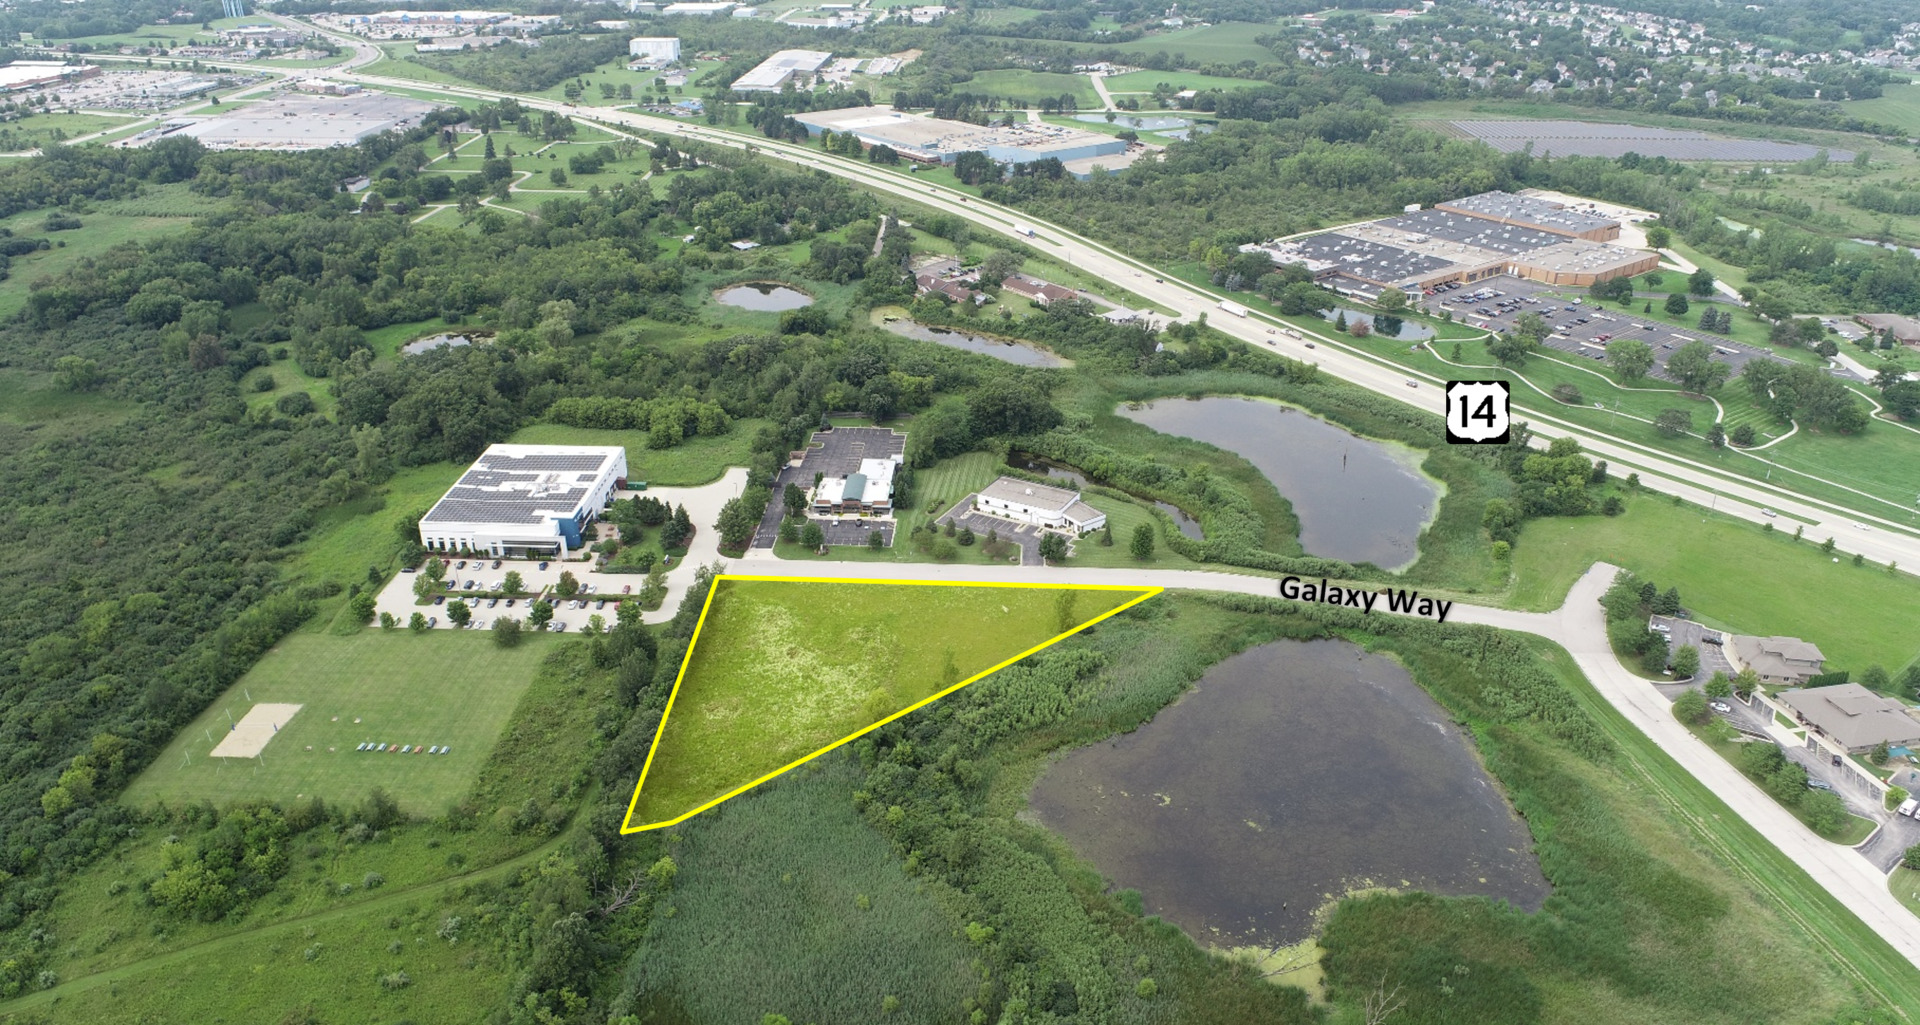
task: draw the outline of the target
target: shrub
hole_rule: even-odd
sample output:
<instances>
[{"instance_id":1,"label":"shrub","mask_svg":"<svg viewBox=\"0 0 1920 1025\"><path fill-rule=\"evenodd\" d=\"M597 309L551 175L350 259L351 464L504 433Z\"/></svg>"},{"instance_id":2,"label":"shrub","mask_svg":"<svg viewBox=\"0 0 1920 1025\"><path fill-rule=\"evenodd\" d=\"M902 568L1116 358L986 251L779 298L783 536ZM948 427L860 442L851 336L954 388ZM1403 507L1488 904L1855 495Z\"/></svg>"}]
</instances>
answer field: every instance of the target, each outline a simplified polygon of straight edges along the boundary
<instances>
[{"instance_id":1,"label":"shrub","mask_svg":"<svg viewBox=\"0 0 1920 1025\"><path fill-rule=\"evenodd\" d=\"M1673 711L1676 717L1685 722L1698 723L1706 719L1708 710L1706 699L1699 691L1690 689L1680 695L1674 702Z\"/></svg>"}]
</instances>

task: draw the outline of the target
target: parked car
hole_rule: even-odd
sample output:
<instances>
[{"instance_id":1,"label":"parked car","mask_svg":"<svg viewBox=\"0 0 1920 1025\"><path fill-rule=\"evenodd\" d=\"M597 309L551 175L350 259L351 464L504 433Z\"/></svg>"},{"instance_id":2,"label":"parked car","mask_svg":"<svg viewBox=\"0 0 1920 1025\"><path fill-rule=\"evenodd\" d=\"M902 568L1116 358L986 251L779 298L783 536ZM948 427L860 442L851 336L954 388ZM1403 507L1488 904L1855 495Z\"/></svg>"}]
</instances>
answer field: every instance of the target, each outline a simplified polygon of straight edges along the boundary
<instances>
[{"instance_id":1,"label":"parked car","mask_svg":"<svg viewBox=\"0 0 1920 1025\"><path fill-rule=\"evenodd\" d=\"M516 604L516 599L510 597L504 600L506 607L511 608Z\"/></svg>"},{"instance_id":2,"label":"parked car","mask_svg":"<svg viewBox=\"0 0 1920 1025\"><path fill-rule=\"evenodd\" d=\"M630 594L633 587L629 584L627 585L623 585L622 590L622 594Z\"/></svg>"},{"instance_id":3,"label":"parked car","mask_svg":"<svg viewBox=\"0 0 1920 1025\"><path fill-rule=\"evenodd\" d=\"M543 571L548 569L549 563L545 561L543 561L538 564L538 569Z\"/></svg>"},{"instance_id":4,"label":"parked car","mask_svg":"<svg viewBox=\"0 0 1920 1025\"><path fill-rule=\"evenodd\" d=\"M438 605L443 605L446 599L444 595L435 596L433 604Z\"/></svg>"},{"instance_id":5,"label":"parked car","mask_svg":"<svg viewBox=\"0 0 1920 1025\"><path fill-rule=\"evenodd\" d=\"M553 629L557 632L564 632L567 627L567 623L563 621L554 622Z\"/></svg>"},{"instance_id":6,"label":"parked car","mask_svg":"<svg viewBox=\"0 0 1920 1025\"><path fill-rule=\"evenodd\" d=\"M595 610L603 610L606 605L606 599L601 599L595 602Z\"/></svg>"},{"instance_id":7,"label":"parked car","mask_svg":"<svg viewBox=\"0 0 1920 1025\"><path fill-rule=\"evenodd\" d=\"M466 560L460 560L455 567L457 570L461 570L465 569L467 564Z\"/></svg>"},{"instance_id":8,"label":"parked car","mask_svg":"<svg viewBox=\"0 0 1920 1025\"><path fill-rule=\"evenodd\" d=\"M1731 712L1730 706L1724 702L1714 701L1709 704L1710 709L1716 713L1727 714Z\"/></svg>"},{"instance_id":9,"label":"parked car","mask_svg":"<svg viewBox=\"0 0 1920 1025\"><path fill-rule=\"evenodd\" d=\"M1835 789L1829 784L1822 780L1809 778L1807 785L1810 789L1831 792Z\"/></svg>"},{"instance_id":10,"label":"parked car","mask_svg":"<svg viewBox=\"0 0 1920 1025\"><path fill-rule=\"evenodd\" d=\"M491 563L491 568L495 569L499 569L502 565L502 560L496 559Z\"/></svg>"},{"instance_id":11,"label":"parked car","mask_svg":"<svg viewBox=\"0 0 1920 1025\"><path fill-rule=\"evenodd\" d=\"M487 607L490 608L498 607L500 603L500 598L493 598L488 600Z\"/></svg>"},{"instance_id":12,"label":"parked car","mask_svg":"<svg viewBox=\"0 0 1920 1025\"><path fill-rule=\"evenodd\" d=\"M437 627L437 617L430 617L428 620L428 624L430 628Z\"/></svg>"}]
</instances>

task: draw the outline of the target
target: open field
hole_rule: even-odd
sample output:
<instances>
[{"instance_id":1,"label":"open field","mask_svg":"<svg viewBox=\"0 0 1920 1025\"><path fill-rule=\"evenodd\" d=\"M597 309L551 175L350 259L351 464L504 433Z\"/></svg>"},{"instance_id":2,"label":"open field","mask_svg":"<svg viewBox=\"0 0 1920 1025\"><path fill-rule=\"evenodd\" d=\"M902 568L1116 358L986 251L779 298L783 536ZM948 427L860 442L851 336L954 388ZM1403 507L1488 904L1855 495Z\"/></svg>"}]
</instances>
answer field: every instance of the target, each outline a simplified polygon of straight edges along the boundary
<instances>
[{"instance_id":1,"label":"open field","mask_svg":"<svg viewBox=\"0 0 1920 1025\"><path fill-rule=\"evenodd\" d=\"M532 424L517 431L507 440L516 444L624 445L628 451L629 479L663 486L697 486L715 481L728 467L749 465L752 440L763 421L749 419L734 422L728 433L716 436L695 436L670 449L658 450L646 448L646 432L568 427L560 424Z\"/></svg>"},{"instance_id":2,"label":"open field","mask_svg":"<svg viewBox=\"0 0 1920 1025\"><path fill-rule=\"evenodd\" d=\"M1920 871L1903 867L1899 867L1894 870L1889 879L1889 890L1910 910L1920 917Z\"/></svg>"},{"instance_id":3,"label":"open field","mask_svg":"<svg viewBox=\"0 0 1920 1025\"><path fill-rule=\"evenodd\" d=\"M1274 63L1275 59L1270 51L1253 41L1256 36L1272 31L1271 26L1251 23L1224 22L1217 24L1151 34L1139 39L1110 47L1127 54L1152 54L1158 52L1183 55L1187 60L1205 63L1232 63L1250 59L1258 63Z\"/></svg>"},{"instance_id":4,"label":"open field","mask_svg":"<svg viewBox=\"0 0 1920 1025\"><path fill-rule=\"evenodd\" d=\"M0 127L0 152L20 152L110 129L127 124L132 118L83 113L46 113L30 115Z\"/></svg>"},{"instance_id":5,"label":"open field","mask_svg":"<svg viewBox=\"0 0 1920 1025\"><path fill-rule=\"evenodd\" d=\"M1528 521L1514 547L1512 605L1542 611L1558 607L1573 582L1595 561L1603 560L1628 569L1664 588L1677 587L1686 606L1705 624L1745 634L1797 636L1817 644L1827 656L1829 668L1849 668L1857 675L1873 663L1897 672L1920 654L1920 624L1911 613L1920 606L1920 580L1907 573L1889 575L1883 567L1831 562L1812 541L1793 543L1790 530L1769 535L1748 523L1673 504L1662 495L1629 497L1625 514L1617 517L1544 518Z\"/></svg>"},{"instance_id":6,"label":"open field","mask_svg":"<svg viewBox=\"0 0 1920 1025\"><path fill-rule=\"evenodd\" d=\"M1839 105L1850 115L1897 126L1912 134L1920 134L1920 84L1908 83L1883 86L1883 95L1875 99L1842 101Z\"/></svg>"},{"instance_id":7,"label":"open field","mask_svg":"<svg viewBox=\"0 0 1920 1025\"><path fill-rule=\"evenodd\" d=\"M159 233L188 227L191 218L223 209L228 202L192 194L185 183L145 186L137 198L95 202L90 212L81 214L82 228L48 233L43 227L48 211L33 210L0 220L0 226L11 230L16 237L48 237L53 248L12 257L7 279L0 282L0 318L11 317L24 306L33 281L58 276L86 259L97 258L121 243L148 239Z\"/></svg>"},{"instance_id":8,"label":"open field","mask_svg":"<svg viewBox=\"0 0 1920 1025\"><path fill-rule=\"evenodd\" d=\"M1144 70L1106 77L1106 83L1110 93L1152 93L1158 84L1168 84L1176 91L1191 89L1203 90L1248 88L1264 84L1253 80L1221 77L1194 72Z\"/></svg>"},{"instance_id":9,"label":"open field","mask_svg":"<svg viewBox=\"0 0 1920 1025\"><path fill-rule=\"evenodd\" d=\"M297 633L286 638L166 748L124 794L123 801L134 806L207 800L217 803L253 799L288 801L317 794L332 802L356 802L374 787L384 788L411 814L433 814L467 792L548 646L540 635L507 650L474 633L366 629L345 637ZM206 753L227 731L230 713L235 720L255 702L303 703L301 712L280 729L259 760L208 759ZM452 745L450 755L426 755L355 752L364 741L397 745Z\"/></svg>"},{"instance_id":10,"label":"open field","mask_svg":"<svg viewBox=\"0 0 1920 1025\"><path fill-rule=\"evenodd\" d=\"M839 743L1146 594L1142 589L756 580L723 577L715 584L628 815L628 828L673 822Z\"/></svg>"},{"instance_id":11,"label":"open field","mask_svg":"<svg viewBox=\"0 0 1920 1025\"><path fill-rule=\"evenodd\" d=\"M955 85L956 91L1006 98L1017 104L1035 105L1044 100L1055 99L1064 95L1071 96L1081 109L1099 109L1100 104L1097 92L1087 76L1012 69L999 69L975 73L969 81Z\"/></svg>"}]
</instances>

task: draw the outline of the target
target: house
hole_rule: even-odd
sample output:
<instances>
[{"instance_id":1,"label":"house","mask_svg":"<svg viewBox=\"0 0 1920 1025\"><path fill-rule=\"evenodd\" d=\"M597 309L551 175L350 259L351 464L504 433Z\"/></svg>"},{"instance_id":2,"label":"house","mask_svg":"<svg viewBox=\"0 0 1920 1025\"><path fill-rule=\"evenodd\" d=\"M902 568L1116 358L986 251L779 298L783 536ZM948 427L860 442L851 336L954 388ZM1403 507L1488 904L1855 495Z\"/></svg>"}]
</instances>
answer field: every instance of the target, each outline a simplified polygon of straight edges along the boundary
<instances>
[{"instance_id":1,"label":"house","mask_svg":"<svg viewBox=\"0 0 1920 1025\"><path fill-rule=\"evenodd\" d=\"M891 495L895 470L901 463L901 456L861 459L858 470L839 477L825 477L814 490L812 512L822 515L845 514L891 515Z\"/></svg>"},{"instance_id":2,"label":"house","mask_svg":"<svg viewBox=\"0 0 1920 1025\"><path fill-rule=\"evenodd\" d=\"M1835 746L1855 754L1866 752L1880 744L1897 745L1920 744L1920 718L1916 718L1902 701L1877 695L1858 684L1849 683L1835 686L1787 691L1777 695L1778 700L1792 709L1798 719Z\"/></svg>"},{"instance_id":3,"label":"house","mask_svg":"<svg viewBox=\"0 0 1920 1025\"><path fill-rule=\"evenodd\" d=\"M1028 482L1003 476L976 494L974 501L975 511L1019 522L1080 534L1099 529L1106 524L1106 515L1085 503L1077 491Z\"/></svg>"},{"instance_id":4,"label":"house","mask_svg":"<svg viewBox=\"0 0 1920 1025\"><path fill-rule=\"evenodd\" d=\"M1821 672L1825 657L1815 645L1795 638L1735 636L1730 647L1731 660L1736 667L1752 668L1764 683L1795 686L1805 683L1808 678Z\"/></svg>"},{"instance_id":5,"label":"house","mask_svg":"<svg viewBox=\"0 0 1920 1025\"><path fill-rule=\"evenodd\" d=\"M1854 316L1855 321L1875 333L1891 332L1894 341L1908 345L1920 345L1920 320L1908 317L1890 314L1862 314Z\"/></svg>"},{"instance_id":6,"label":"house","mask_svg":"<svg viewBox=\"0 0 1920 1025\"><path fill-rule=\"evenodd\" d=\"M916 287L919 294L937 292L946 296L956 302L980 302L986 297L956 280L923 273L916 276Z\"/></svg>"},{"instance_id":7,"label":"house","mask_svg":"<svg viewBox=\"0 0 1920 1025\"><path fill-rule=\"evenodd\" d=\"M1012 275L1002 282L1002 289L1027 298L1044 306L1056 300L1071 299L1077 297L1077 293L1073 290L1021 275Z\"/></svg>"}]
</instances>

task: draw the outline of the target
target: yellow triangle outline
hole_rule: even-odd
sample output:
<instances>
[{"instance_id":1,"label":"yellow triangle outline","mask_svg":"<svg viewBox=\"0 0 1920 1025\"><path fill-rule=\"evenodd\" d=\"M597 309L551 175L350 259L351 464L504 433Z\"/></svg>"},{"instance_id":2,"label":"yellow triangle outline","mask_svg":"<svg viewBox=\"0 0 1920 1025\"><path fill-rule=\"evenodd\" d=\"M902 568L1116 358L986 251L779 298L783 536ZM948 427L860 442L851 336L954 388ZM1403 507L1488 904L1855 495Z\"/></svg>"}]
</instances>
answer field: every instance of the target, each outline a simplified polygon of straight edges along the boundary
<instances>
[{"instance_id":1,"label":"yellow triangle outline","mask_svg":"<svg viewBox=\"0 0 1920 1025\"><path fill-rule=\"evenodd\" d=\"M1163 592L1163 587L1153 586L1027 582L975 582L768 576L737 574L721 574L714 577L641 772L620 831L623 835L674 826L925 706ZM672 819L638 826L631 824L639 796L656 755L719 584L724 581L736 581L914 586L972 587L1139 592L1137 597L1033 646L974 675L775 770L761 776Z\"/></svg>"}]
</instances>

